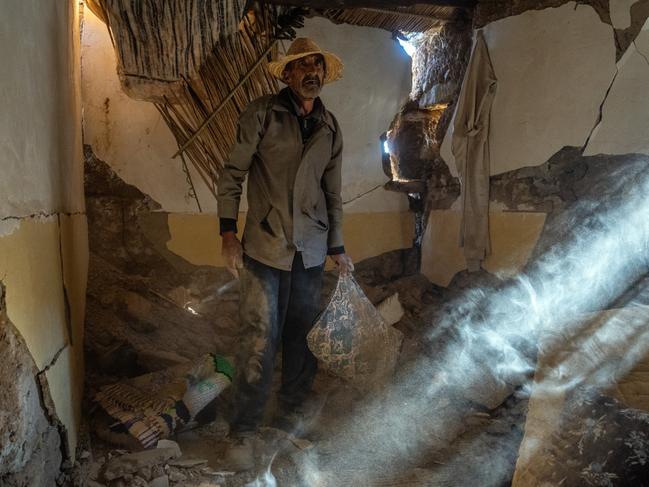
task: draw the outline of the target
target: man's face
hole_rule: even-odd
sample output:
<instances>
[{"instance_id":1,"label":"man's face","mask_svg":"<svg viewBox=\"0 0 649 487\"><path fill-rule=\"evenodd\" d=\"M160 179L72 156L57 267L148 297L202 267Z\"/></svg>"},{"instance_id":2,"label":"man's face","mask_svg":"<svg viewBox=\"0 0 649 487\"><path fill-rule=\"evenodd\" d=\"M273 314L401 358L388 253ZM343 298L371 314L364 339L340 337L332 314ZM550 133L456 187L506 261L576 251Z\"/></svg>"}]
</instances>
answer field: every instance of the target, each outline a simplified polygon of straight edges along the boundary
<instances>
[{"instance_id":1,"label":"man's face","mask_svg":"<svg viewBox=\"0 0 649 487\"><path fill-rule=\"evenodd\" d=\"M325 65L323 56L319 54L314 54L296 60L289 63L283 73L283 80L301 99L313 99L317 97L321 91L325 74Z\"/></svg>"}]
</instances>

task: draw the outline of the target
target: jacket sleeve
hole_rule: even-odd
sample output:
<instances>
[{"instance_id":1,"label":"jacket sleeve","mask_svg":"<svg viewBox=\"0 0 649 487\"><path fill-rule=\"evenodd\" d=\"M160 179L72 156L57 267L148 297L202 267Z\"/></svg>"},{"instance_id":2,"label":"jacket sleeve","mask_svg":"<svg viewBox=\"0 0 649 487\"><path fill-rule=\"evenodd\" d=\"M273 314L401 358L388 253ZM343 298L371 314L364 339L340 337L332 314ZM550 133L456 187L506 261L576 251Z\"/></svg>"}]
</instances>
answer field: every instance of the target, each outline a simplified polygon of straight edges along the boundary
<instances>
[{"instance_id":1,"label":"jacket sleeve","mask_svg":"<svg viewBox=\"0 0 649 487\"><path fill-rule=\"evenodd\" d=\"M342 227L343 220L342 195L341 197L342 183L341 178L343 143L342 134L339 125L334 119L336 129L332 146L332 151L331 158L324 172L322 180L322 188L324 192L326 201L329 222L328 245L328 249L343 247L344 243Z\"/></svg>"},{"instance_id":2,"label":"jacket sleeve","mask_svg":"<svg viewBox=\"0 0 649 487\"><path fill-rule=\"evenodd\" d=\"M262 136L265 113L266 100L262 98L251 102L240 116L235 144L229 158L226 162L218 181L218 216L222 219L232 219L237 220L244 179L249 169L258 144Z\"/></svg>"}]
</instances>

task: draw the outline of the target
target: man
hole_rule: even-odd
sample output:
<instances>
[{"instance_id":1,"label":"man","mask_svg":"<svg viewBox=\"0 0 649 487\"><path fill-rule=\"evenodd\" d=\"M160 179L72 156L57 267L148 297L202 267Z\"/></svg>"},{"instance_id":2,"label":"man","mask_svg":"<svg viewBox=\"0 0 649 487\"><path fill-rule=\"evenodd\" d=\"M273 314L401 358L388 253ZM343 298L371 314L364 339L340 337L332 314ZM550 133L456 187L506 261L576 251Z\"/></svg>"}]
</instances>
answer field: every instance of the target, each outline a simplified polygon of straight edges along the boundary
<instances>
[{"instance_id":1,"label":"man","mask_svg":"<svg viewBox=\"0 0 649 487\"><path fill-rule=\"evenodd\" d=\"M275 355L281 341L282 347L282 384L279 393L280 408L286 415L298 410L311 388L317 369L317 362L307 346L306 337L318 315L325 256L330 255L341 273L353 271L352 261L345 253L342 232L341 168L342 136L337 120L327 111L318 97L323 85L341 79L343 66L339 57L321 50L311 39L298 38L291 45L286 56L268 65L270 72L288 86L277 95L265 96L252 102L241 115L235 147L219 181L218 202L222 241L222 253L228 268L236 277L240 276L240 311L242 350L238 363L238 376L235 386L235 417L231 427L232 445L227 455L231 468L245 470L254 466L253 437L270 393ZM243 180L248 175L248 210L242 243L236 238L236 225Z\"/></svg>"}]
</instances>

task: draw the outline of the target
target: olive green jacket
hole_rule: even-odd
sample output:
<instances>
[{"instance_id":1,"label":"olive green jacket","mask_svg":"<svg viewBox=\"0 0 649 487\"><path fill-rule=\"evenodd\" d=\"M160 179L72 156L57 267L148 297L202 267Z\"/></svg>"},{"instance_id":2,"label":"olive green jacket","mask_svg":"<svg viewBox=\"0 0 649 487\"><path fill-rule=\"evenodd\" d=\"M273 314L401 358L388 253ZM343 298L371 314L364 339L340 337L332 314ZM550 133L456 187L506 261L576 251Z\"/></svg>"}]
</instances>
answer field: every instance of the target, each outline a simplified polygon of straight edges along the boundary
<instances>
[{"instance_id":1,"label":"olive green jacket","mask_svg":"<svg viewBox=\"0 0 649 487\"><path fill-rule=\"evenodd\" d=\"M275 268L290 270L295 252L300 250L306 268L322 265L329 248L343 247L342 224L341 172L343 142L340 128L334 116L319 103L318 121L311 137L303 145L298 118L278 95L269 95L253 101L241 115L235 146L218 182L218 213L220 218L237 219L244 178L248 175L247 199L249 207L243 237L244 252L252 258Z\"/></svg>"}]
</instances>

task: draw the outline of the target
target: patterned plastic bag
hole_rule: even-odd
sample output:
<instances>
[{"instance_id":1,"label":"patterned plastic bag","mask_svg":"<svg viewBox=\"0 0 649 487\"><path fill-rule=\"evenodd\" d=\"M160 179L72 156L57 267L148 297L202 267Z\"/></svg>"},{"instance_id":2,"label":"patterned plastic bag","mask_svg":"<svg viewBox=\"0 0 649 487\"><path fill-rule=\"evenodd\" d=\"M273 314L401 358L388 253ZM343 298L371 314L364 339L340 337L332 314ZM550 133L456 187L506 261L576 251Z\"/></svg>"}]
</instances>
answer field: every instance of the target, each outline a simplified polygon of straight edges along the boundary
<instances>
[{"instance_id":1,"label":"patterned plastic bag","mask_svg":"<svg viewBox=\"0 0 649 487\"><path fill-rule=\"evenodd\" d=\"M329 304L319 317L307 338L309 347L327 371L353 382L358 388L367 389L372 385L387 379L394 369L402 340L402 333L388 325L351 275L339 277L337 285Z\"/></svg>"}]
</instances>

